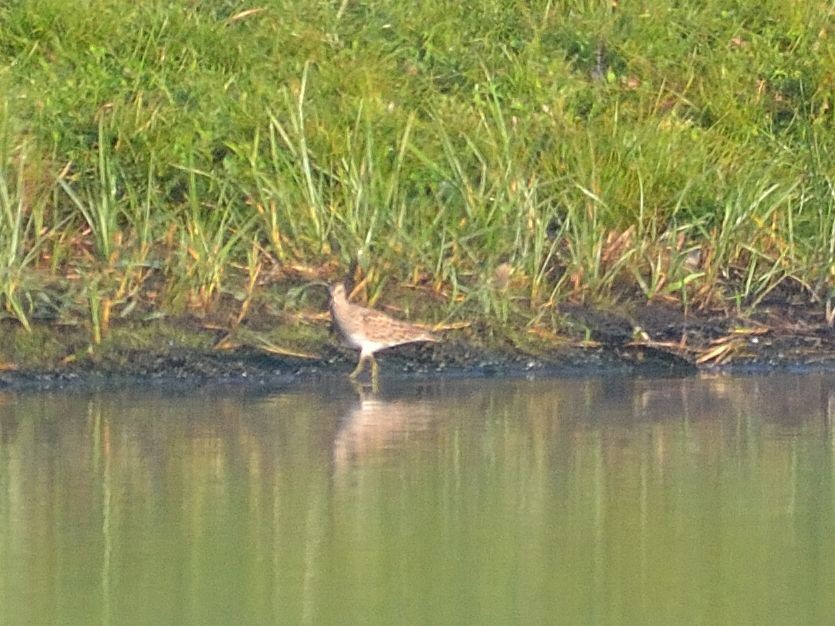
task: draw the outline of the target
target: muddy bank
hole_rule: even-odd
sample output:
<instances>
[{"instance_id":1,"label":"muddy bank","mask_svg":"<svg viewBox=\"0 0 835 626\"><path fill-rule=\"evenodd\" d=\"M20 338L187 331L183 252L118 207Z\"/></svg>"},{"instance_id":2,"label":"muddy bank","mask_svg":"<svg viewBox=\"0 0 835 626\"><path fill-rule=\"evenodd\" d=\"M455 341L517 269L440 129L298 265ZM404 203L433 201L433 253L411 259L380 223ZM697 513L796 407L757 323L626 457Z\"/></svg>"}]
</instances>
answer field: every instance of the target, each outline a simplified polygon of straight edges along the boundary
<instances>
[{"instance_id":1,"label":"muddy bank","mask_svg":"<svg viewBox=\"0 0 835 626\"><path fill-rule=\"evenodd\" d=\"M443 332L444 341L435 345L411 345L392 349L379 355L382 377L416 377L574 375L601 373L660 375L690 375L702 371L730 371L793 368L835 368L835 332L816 309L784 305L762 308L755 317L737 318L721 314L683 314L676 309L657 305L635 307L627 314L583 307L565 307L565 331L557 335L540 329L487 328L474 324ZM29 333L10 321L0 322L0 387L33 389L118 386L129 384L156 385L249 384L282 386L346 376L355 364L357 353L342 346L321 315L307 324L277 325L273 319L257 319L231 330L220 324L190 318L115 325L100 345L91 347L89 331L82 325L37 324Z\"/></svg>"}]
</instances>

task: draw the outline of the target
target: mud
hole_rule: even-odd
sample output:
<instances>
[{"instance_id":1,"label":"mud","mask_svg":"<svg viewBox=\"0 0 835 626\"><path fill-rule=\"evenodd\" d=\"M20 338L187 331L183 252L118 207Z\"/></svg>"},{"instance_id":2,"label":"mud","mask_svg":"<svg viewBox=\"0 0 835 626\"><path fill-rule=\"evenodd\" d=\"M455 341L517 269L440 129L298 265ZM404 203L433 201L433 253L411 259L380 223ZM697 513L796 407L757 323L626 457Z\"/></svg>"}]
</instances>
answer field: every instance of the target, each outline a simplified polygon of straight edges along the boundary
<instances>
[{"instance_id":1,"label":"mud","mask_svg":"<svg viewBox=\"0 0 835 626\"><path fill-rule=\"evenodd\" d=\"M685 376L704 371L765 371L779 369L835 369L835 331L817 308L786 305L763 306L755 316L735 317L724 312L683 314L680 310L662 305L637 306L628 313L580 307L564 307L565 331L555 336L530 330L472 327L444 332L445 340L439 344L402 346L378 354L383 378L416 378L617 374ZM95 388L132 385L155 386L250 385L283 387L344 377L355 366L356 352L339 346L339 340L328 330L326 321L311 331L260 340L257 332L229 331L201 320L182 319L171 322L127 325L113 329L104 345L90 348L87 330L42 324L29 334L10 321L0 322L0 388L17 389ZM301 355L276 354L275 342L279 341ZM267 320L255 320L251 328L267 328Z\"/></svg>"}]
</instances>

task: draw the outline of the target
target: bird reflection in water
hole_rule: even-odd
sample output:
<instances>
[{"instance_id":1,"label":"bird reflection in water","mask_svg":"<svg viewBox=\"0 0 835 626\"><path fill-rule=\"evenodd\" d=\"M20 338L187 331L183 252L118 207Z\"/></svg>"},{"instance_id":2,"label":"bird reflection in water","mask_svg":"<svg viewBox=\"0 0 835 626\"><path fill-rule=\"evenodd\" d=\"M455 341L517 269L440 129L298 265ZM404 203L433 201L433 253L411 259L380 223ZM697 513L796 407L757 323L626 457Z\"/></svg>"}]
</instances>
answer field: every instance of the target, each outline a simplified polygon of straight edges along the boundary
<instances>
[{"instance_id":1,"label":"bird reflection in water","mask_svg":"<svg viewBox=\"0 0 835 626\"><path fill-rule=\"evenodd\" d=\"M375 389L371 390L361 385L354 385L359 397L357 402L345 414L333 445L333 455L334 467L337 474L351 468L391 459L409 442L431 433L431 427L437 416L437 408L432 401L419 397L414 398L402 397L387 399Z\"/></svg>"}]
</instances>

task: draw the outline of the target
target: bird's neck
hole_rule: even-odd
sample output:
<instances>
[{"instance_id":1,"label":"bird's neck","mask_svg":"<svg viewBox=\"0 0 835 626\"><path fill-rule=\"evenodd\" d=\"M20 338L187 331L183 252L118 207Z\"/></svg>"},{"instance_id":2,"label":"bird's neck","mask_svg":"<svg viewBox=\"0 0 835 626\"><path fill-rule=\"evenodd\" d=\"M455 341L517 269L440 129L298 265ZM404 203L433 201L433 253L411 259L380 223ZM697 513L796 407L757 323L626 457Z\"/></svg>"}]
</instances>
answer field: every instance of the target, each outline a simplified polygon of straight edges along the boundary
<instances>
[{"instance_id":1,"label":"bird's neck","mask_svg":"<svg viewBox=\"0 0 835 626\"><path fill-rule=\"evenodd\" d=\"M335 294L332 299L331 308L333 313L338 316L347 312L350 308L350 304L344 294Z\"/></svg>"}]
</instances>

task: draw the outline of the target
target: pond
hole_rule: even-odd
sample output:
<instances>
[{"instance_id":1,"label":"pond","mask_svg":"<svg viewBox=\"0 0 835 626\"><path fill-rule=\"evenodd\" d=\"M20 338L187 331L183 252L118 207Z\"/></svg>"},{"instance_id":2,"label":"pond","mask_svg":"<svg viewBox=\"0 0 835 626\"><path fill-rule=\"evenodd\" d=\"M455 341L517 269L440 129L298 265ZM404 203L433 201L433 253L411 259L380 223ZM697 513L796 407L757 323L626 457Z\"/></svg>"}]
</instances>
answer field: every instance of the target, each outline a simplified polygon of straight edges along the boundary
<instances>
[{"instance_id":1,"label":"pond","mask_svg":"<svg viewBox=\"0 0 835 626\"><path fill-rule=\"evenodd\" d=\"M646 379L628 377L522 380L385 381L377 394L337 380L288 390L216 389L0 394L0 622L4 624L516 624L553 623L590 624L830 624L835 603L835 375L811 373L799 375Z\"/></svg>"}]
</instances>

